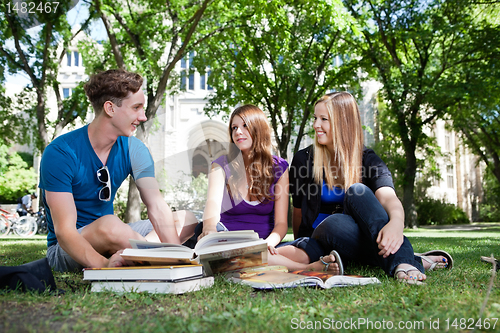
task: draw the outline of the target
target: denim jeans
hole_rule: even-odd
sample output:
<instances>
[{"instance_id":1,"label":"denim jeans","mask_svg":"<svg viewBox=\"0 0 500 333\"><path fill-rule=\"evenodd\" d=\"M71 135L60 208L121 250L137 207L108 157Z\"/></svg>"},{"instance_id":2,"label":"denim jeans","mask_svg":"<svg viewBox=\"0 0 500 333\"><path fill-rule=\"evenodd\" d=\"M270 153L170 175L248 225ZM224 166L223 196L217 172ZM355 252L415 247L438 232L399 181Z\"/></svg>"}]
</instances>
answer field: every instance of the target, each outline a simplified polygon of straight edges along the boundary
<instances>
[{"instance_id":1,"label":"denim jeans","mask_svg":"<svg viewBox=\"0 0 500 333\"><path fill-rule=\"evenodd\" d=\"M357 182L347 190L344 201L344 214L333 214L321 222L310 237L315 239L327 253L333 250L337 251L344 262L356 262L364 264L375 265L383 269L389 276L393 276L396 267L401 263L409 264L424 272L420 257L416 257L409 241L405 236L403 243L397 252L385 258L378 254L379 250L376 240L380 231L388 222L389 218L385 210L369 187Z\"/></svg>"}]
</instances>

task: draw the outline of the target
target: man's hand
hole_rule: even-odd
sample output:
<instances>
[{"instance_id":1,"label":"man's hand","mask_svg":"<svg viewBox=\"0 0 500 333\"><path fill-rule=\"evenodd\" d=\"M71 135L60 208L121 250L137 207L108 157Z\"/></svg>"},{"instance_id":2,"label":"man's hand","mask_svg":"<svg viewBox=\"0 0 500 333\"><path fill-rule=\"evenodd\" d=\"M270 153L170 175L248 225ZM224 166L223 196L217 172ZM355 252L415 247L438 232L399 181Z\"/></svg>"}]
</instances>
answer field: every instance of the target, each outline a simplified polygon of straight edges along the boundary
<instances>
[{"instance_id":1,"label":"man's hand","mask_svg":"<svg viewBox=\"0 0 500 333\"><path fill-rule=\"evenodd\" d=\"M376 241L380 250L378 254L386 258L390 255L396 253L399 249L403 242L403 229L398 226L398 224L393 223L392 224L390 220L380 231Z\"/></svg>"}]
</instances>

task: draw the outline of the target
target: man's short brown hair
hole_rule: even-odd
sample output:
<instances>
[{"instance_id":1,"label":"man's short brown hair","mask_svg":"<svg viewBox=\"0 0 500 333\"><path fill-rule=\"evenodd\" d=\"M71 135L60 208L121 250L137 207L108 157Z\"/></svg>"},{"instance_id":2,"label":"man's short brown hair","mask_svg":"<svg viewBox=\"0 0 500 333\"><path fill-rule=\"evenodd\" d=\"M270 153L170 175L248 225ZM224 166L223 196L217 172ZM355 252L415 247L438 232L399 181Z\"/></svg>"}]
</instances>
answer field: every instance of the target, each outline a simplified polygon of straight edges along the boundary
<instances>
[{"instance_id":1,"label":"man's short brown hair","mask_svg":"<svg viewBox=\"0 0 500 333\"><path fill-rule=\"evenodd\" d=\"M96 115L102 112L104 103L107 101L111 101L118 106L121 106L123 99L127 97L129 93L136 93L141 87L143 83L143 79L141 75L123 70L119 69L114 69L92 75L89 80L84 86L84 90L94 109Z\"/></svg>"}]
</instances>

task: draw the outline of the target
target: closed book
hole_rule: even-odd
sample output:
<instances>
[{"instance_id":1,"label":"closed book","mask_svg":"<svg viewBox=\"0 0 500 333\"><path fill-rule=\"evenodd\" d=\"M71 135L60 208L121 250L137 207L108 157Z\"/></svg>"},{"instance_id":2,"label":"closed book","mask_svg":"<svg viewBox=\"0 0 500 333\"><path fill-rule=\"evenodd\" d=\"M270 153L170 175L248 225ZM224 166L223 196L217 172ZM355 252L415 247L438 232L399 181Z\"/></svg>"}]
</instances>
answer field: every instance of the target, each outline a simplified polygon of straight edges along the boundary
<instances>
[{"instance_id":1,"label":"closed book","mask_svg":"<svg viewBox=\"0 0 500 333\"><path fill-rule=\"evenodd\" d=\"M130 266L106 268L85 268L83 271L83 280L108 280L112 281L133 280L157 280L174 281L189 278L198 277L202 277L203 273L202 265L180 265L176 266Z\"/></svg>"},{"instance_id":2,"label":"closed book","mask_svg":"<svg viewBox=\"0 0 500 333\"><path fill-rule=\"evenodd\" d=\"M203 288L207 288L212 286L214 282L214 277L206 277L202 278L192 279L177 282L157 281L140 280L136 281L91 281L91 292L102 292L106 291L117 292L145 292L154 293L177 294L184 294L182 293L197 291Z\"/></svg>"}]
</instances>

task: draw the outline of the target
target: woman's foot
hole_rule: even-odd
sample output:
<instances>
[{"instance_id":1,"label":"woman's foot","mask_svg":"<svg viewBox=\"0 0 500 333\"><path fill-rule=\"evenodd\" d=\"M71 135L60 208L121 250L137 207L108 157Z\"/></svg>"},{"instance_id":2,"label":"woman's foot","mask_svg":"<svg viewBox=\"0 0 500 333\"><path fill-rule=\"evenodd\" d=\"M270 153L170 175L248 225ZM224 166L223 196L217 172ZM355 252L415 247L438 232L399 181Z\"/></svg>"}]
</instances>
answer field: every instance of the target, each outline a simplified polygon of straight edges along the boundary
<instances>
[{"instance_id":1,"label":"woman's foot","mask_svg":"<svg viewBox=\"0 0 500 333\"><path fill-rule=\"evenodd\" d=\"M413 266L409 264L401 264L396 267L395 273L394 271L394 276L396 280L410 284L423 284L422 280L423 282L426 278L426 275L422 273L416 268Z\"/></svg>"},{"instance_id":2,"label":"woman's foot","mask_svg":"<svg viewBox=\"0 0 500 333\"><path fill-rule=\"evenodd\" d=\"M446 268L451 269L453 266L453 259L450 254L445 251L441 250L431 250L433 251L428 251L424 253L416 253L414 254L421 257L423 266L426 271L430 271L434 269L442 269Z\"/></svg>"},{"instance_id":3,"label":"woman's foot","mask_svg":"<svg viewBox=\"0 0 500 333\"><path fill-rule=\"evenodd\" d=\"M320 260L312 263L307 266L307 270L317 271L321 271L325 272L329 274L338 275L343 275L343 265L339 255L334 249L329 255L320 257Z\"/></svg>"},{"instance_id":4,"label":"woman's foot","mask_svg":"<svg viewBox=\"0 0 500 333\"><path fill-rule=\"evenodd\" d=\"M447 268L448 266L447 262L445 257L441 256L421 256L422 260L422 263L425 270L428 271L435 269L440 269Z\"/></svg>"}]
</instances>

